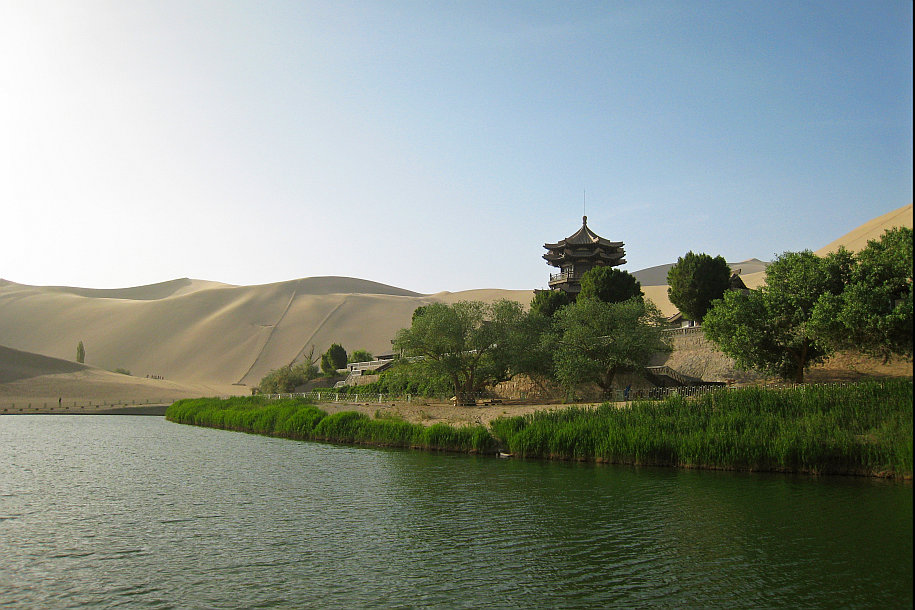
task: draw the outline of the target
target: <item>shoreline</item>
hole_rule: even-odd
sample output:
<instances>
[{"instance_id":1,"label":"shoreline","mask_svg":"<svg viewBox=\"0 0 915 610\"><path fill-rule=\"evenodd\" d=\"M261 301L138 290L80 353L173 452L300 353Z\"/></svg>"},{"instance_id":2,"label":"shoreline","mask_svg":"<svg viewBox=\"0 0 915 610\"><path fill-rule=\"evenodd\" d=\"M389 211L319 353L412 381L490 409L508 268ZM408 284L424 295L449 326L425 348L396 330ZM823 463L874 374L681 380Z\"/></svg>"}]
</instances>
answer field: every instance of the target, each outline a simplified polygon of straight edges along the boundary
<instances>
[{"instance_id":1,"label":"shoreline","mask_svg":"<svg viewBox=\"0 0 915 610\"><path fill-rule=\"evenodd\" d=\"M720 470L864 476L912 480L911 382L872 382L841 387L814 387L781 390L749 389L703 395L693 400L680 397L632 403L627 409L612 405L560 406L523 415L502 415L503 404L480 408L458 407L466 411L490 410L486 424L479 414L457 426L444 422L410 422L392 410L382 410L379 405L334 403L335 411L302 400L286 399L268 403L255 397L224 400L210 399L179 401L168 410L167 421L277 437L343 444L485 454L537 459Z\"/></svg>"},{"instance_id":2,"label":"shoreline","mask_svg":"<svg viewBox=\"0 0 915 610\"><path fill-rule=\"evenodd\" d=\"M164 416L171 403L159 403L155 404L131 405L106 405L69 407L65 406L56 408L38 407L24 407L13 410L0 409L0 416L31 415L129 415L152 416Z\"/></svg>"}]
</instances>

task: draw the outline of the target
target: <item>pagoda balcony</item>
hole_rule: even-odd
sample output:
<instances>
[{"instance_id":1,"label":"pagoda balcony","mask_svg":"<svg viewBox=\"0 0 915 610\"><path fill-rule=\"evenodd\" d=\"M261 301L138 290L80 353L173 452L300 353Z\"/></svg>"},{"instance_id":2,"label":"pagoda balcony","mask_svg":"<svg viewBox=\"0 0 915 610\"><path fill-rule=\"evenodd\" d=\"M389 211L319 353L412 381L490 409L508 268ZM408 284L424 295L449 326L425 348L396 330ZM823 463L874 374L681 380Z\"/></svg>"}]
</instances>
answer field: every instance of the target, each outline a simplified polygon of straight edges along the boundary
<instances>
[{"instance_id":1,"label":"pagoda balcony","mask_svg":"<svg viewBox=\"0 0 915 610\"><path fill-rule=\"evenodd\" d=\"M549 285L552 286L556 284L564 283L570 281L577 281L581 279L582 273L575 273L573 270L568 272L562 272L555 274L550 275Z\"/></svg>"}]
</instances>

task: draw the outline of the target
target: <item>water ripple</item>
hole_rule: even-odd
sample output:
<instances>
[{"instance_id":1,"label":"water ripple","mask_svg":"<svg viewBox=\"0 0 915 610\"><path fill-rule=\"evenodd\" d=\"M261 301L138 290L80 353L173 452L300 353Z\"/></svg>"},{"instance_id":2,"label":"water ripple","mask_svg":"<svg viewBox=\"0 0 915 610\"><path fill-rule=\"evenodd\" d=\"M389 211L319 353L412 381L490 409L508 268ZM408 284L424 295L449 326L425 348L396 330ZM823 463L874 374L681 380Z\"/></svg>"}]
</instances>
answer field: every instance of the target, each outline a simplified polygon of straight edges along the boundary
<instances>
[{"instance_id":1,"label":"water ripple","mask_svg":"<svg viewBox=\"0 0 915 610\"><path fill-rule=\"evenodd\" d=\"M864 605L911 606L912 488L870 481L606 467L353 448L294 442L170 424L156 418L15 416L0 431L0 604L24 607L301 607L305 608L396 607L727 607Z\"/></svg>"}]
</instances>

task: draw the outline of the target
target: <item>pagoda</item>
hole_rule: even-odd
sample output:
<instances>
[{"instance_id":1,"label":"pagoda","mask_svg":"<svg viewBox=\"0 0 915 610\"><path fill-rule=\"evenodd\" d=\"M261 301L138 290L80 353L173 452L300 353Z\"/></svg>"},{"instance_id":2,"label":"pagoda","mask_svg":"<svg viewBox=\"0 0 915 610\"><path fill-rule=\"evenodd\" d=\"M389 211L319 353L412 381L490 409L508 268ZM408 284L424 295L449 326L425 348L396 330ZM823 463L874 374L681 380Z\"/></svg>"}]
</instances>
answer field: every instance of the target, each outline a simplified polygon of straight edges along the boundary
<instances>
[{"instance_id":1,"label":"pagoda","mask_svg":"<svg viewBox=\"0 0 915 610\"><path fill-rule=\"evenodd\" d=\"M551 289L564 291L576 296L581 288L580 281L583 274L595 267L604 266L612 267L625 264L623 242L613 242L599 236L587 227L587 216L583 216L583 226L574 234L556 243L547 243L543 245L548 251L543 257L549 265L560 268L560 273L551 274L549 284Z\"/></svg>"}]
</instances>

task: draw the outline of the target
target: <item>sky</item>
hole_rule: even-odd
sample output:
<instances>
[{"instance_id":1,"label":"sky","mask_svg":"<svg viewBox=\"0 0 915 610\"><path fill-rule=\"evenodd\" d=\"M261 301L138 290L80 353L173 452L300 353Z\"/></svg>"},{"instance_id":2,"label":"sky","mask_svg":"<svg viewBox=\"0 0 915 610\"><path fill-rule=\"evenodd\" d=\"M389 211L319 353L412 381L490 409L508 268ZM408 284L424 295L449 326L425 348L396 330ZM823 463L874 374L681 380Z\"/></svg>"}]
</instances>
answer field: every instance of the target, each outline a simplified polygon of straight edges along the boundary
<instances>
[{"instance_id":1,"label":"sky","mask_svg":"<svg viewBox=\"0 0 915 610\"><path fill-rule=\"evenodd\" d=\"M2 0L0 15L0 278L24 284L115 288L187 277L247 286L315 276L355 276L423 293L481 288L545 289L551 269L542 258L543 245L574 234L586 212L590 228L606 239L625 242L628 271L673 262L689 250L723 256L733 262L823 246L865 222L913 201L913 3L907 0L826 1L406 1Z\"/></svg>"}]
</instances>

